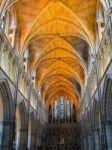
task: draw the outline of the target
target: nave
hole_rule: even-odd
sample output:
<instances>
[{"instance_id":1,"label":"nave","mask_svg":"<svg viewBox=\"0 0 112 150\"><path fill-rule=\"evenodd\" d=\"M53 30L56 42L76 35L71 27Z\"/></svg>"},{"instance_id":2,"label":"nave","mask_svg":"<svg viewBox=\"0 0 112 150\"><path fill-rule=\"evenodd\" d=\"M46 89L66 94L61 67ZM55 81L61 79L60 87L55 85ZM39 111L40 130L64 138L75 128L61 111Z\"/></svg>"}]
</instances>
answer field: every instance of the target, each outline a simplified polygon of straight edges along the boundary
<instances>
[{"instance_id":1,"label":"nave","mask_svg":"<svg viewBox=\"0 0 112 150\"><path fill-rule=\"evenodd\" d=\"M112 0L0 0L0 150L112 150Z\"/></svg>"}]
</instances>

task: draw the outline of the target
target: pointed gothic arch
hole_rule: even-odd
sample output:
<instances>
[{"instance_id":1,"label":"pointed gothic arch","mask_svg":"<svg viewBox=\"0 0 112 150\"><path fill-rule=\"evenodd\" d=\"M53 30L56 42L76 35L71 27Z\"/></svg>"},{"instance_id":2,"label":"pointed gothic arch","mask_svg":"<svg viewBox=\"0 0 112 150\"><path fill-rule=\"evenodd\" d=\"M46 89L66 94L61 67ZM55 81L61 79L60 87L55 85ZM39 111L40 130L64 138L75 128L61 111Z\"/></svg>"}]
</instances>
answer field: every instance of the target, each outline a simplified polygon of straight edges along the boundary
<instances>
[{"instance_id":1,"label":"pointed gothic arch","mask_svg":"<svg viewBox=\"0 0 112 150\"><path fill-rule=\"evenodd\" d=\"M12 96L8 82L6 79L0 79L0 147L1 149L8 148L10 149L11 147L12 138L13 132L12 134L13 130L13 123L14 125L13 119L14 115L13 117L13 101Z\"/></svg>"}]
</instances>

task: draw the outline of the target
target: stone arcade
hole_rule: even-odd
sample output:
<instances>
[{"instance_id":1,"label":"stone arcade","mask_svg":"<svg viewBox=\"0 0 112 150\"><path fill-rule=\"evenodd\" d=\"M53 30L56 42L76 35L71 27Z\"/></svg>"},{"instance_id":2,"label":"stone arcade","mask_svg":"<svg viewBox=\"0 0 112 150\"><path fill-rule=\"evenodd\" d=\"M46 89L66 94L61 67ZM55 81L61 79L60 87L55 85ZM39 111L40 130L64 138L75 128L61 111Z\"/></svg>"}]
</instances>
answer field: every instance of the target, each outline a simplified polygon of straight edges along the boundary
<instances>
[{"instance_id":1,"label":"stone arcade","mask_svg":"<svg viewBox=\"0 0 112 150\"><path fill-rule=\"evenodd\" d=\"M112 0L0 0L0 150L112 150Z\"/></svg>"}]
</instances>

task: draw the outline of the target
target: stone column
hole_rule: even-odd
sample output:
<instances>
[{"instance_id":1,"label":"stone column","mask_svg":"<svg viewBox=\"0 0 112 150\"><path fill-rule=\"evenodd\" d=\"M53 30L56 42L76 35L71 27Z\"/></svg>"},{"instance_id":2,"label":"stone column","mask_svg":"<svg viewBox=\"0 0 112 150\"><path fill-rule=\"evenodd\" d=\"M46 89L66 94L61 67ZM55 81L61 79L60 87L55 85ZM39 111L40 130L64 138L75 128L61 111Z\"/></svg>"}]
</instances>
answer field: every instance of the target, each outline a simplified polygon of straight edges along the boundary
<instances>
[{"instance_id":1,"label":"stone column","mask_svg":"<svg viewBox=\"0 0 112 150\"><path fill-rule=\"evenodd\" d=\"M83 141L84 144L82 145L85 147L82 147L82 150L87 150L87 146L86 139L84 136Z\"/></svg>"},{"instance_id":2,"label":"stone column","mask_svg":"<svg viewBox=\"0 0 112 150\"><path fill-rule=\"evenodd\" d=\"M74 114L73 105L71 105L71 121L73 124L74 120Z\"/></svg>"},{"instance_id":3,"label":"stone column","mask_svg":"<svg viewBox=\"0 0 112 150\"><path fill-rule=\"evenodd\" d=\"M105 125L106 135L106 139L108 150L112 150L112 122L106 122Z\"/></svg>"},{"instance_id":4,"label":"stone column","mask_svg":"<svg viewBox=\"0 0 112 150\"><path fill-rule=\"evenodd\" d=\"M95 130L94 131L94 138L95 146L95 150L99 150L100 148L100 143L99 134L99 130L97 129Z\"/></svg>"},{"instance_id":5,"label":"stone column","mask_svg":"<svg viewBox=\"0 0 112 150\"><path fill-rule=\"evenodd\" d=\"M88 135L86 135L84 139L84 146L85 144L84 148L86 149L83 150L89 150L89 146L88 142L89 144L88 139Z\"/></svg>"},{"instance_id":6,"label":"stone column","mask_svg":"<svg viewBox=\"0 0 112 150\"><path fill-rule=\"evenodd\" d=\"M66 102L65 100L64 108L64 112L65 116L64 114L65 118L64 116L65 120L65 124L67 121L67 107Z\"/></svg>"},{"instance_id":7,"label":"stone column","mask_svg":"<svg viewBox=\"0 0 112 150\"><path fill-rule=\"evenodd\" d=\"M60 103L58 101L58 123L60 123Z\"/></svg>"},{"instance_id":8,"label":"stone column","mask_svg":"<svg viewBox=\"0 0 112 150\"><path fill-rule=\"evenodd\" d=\"M42 141L40 136L37 136L36 141L36 148L39 149L42 145Z\"/></svg>"},{"instance_id":9,"label":"stone column","mask_svg":"<svg viewBox=\"0 0 112 150\"><path fill-rule=\"evenodd\" d=\"M26 129L20 129L20 143L19 150L26 150L27 148L27 134L28 130Z\"/></svg>"},{"instance_id":10,"label":"stone column","mask_svg":"<svg viewBox=\"0 0 112 150\"><path fill-rule=\"evenodd\" d=\"M31 133L31 144L30 149L32 150L36 150L36 133Z\"/></svg>"},{"instance_id":11,"label":"stone column","mask_svg":"<svg viewBox=\"0 0 112 150\"><path fill-rule=\"evenodd\" d=\"M1 150L10 150L11 148L12 140L13 132L12 134L13 128L13 123L8 121L4 121L6 122L3 122L3 132L2 137Z\"/></svg>"},{"instance_id":12,"label":"stone column","mask_svg":"<svg viewBox=\"0 0 112 150\"><path fill-rule=\"evenodd\" d=\"M92 135L90 133L88 136L88 150L92 150Z\"/></svg>"},{"instance_id":13,"label":"stone column","mask_svg":"<svg viewBox=\"0 0 112 150\"><path fill-rule=\"evenodd\" d=\"M52 124L53 122L53 107L54 105L52 103Z\"/></svg>"}]
</instances>

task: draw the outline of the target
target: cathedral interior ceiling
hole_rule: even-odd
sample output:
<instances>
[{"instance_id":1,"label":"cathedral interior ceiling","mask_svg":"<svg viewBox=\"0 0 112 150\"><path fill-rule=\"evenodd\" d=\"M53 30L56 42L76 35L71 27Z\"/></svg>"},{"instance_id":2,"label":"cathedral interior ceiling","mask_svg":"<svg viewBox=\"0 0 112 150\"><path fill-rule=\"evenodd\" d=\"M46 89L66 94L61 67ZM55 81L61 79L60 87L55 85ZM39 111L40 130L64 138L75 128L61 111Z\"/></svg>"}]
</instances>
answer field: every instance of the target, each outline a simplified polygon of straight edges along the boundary
<instances>
[{"instance_id":1,"label":"cathedral interior ceiling","mask_svg":"<svg viewBox=\"0 0 112 150\"><path fill-rule=\"evenodd\" d=\"M23 55L25 48L29 48L29 62L30 72L32 75L35 70L37 78L36 84L41 92L42 97L48 104L47 100L51 101L51 97L56 96L54 95L63 91L63 94L67 93L73 97L78 102L80 98L83 88L86 82L86 73L89 65L90 59L89 52L90 48L94 48L94 34L95 16L96 0L20 0L16 1L12 0L9 0L9 5L14 4L18 20L20 31L20 52L21 56Z\"/></svg>"}]
</instances>

